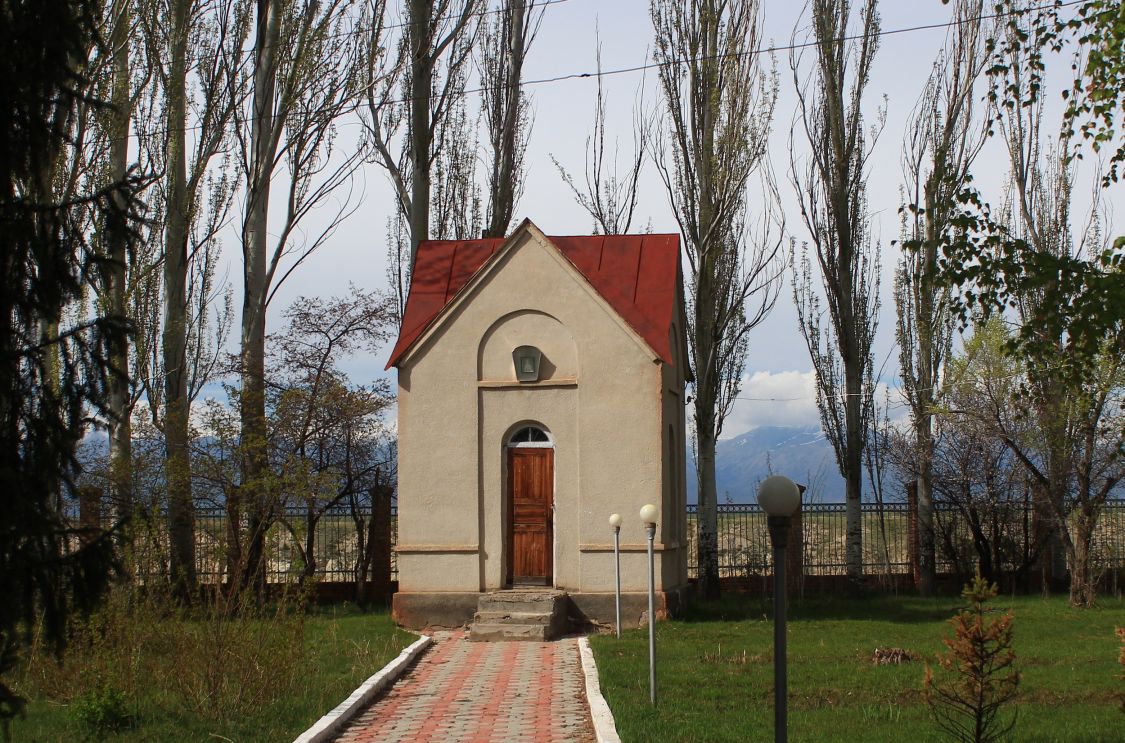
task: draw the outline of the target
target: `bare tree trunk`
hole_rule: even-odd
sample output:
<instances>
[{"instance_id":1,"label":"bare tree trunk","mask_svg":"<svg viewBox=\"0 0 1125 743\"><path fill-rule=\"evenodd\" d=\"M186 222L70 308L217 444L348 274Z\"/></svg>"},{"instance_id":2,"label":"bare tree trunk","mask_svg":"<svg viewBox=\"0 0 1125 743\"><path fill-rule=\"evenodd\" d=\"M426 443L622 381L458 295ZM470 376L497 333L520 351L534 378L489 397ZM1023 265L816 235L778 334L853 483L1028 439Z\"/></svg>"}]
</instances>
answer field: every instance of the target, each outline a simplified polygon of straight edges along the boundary
<instances>
[{"instance_id":1,"label":"bare tree trunk","mask_svg":"<svg viewBox=\"0 0 1125 743\"><path fill-rule=\"evenodd\" d=\"M107 339L109 372L108 377L110 498L118 521L127 518L133 512L132 475L131 407L129 371L129 338L125 327L110 328ZM112 33L109 41L113 59L112 114L109 149L109 180L116 183L124 181L127 172L129 127L131 116L129 46L129 32L131 24L130 0L117 0L112 7ZM108 315L122 317L128 317L127 292L128 235L111 232L106 236L108 241L106 279ZM119 210L125 207L120 195L115 193Z\"/></svg>"},{"instance_id":2,"label":"bare tree trunk","mask_svg":"<svg viewBox=\"0 0 1125 743\"><path fill-rule=\"evenodd\" d=\"M369 525L360 513L355 493L349 498L349 508L352 519L357 541L357 555L354 571L356 584L355 591L355 601L357 605L364 606L368 600L368 576L372 555L374 532L373 518ZM370 492L370 501L373 510L376 496L377 488L372 488Z\"/></svg>"},{"instance_id":3,"label":"bare tree trunk","mask_svg":"<svg viewBox=\"0 0 1125 743\"><path fill-rule=\"evenodd\" d=\"M274 104L278 67L278 46L282 18L274 0L258 0L255 33L251 143L252 151L247 185L248 195L243 235L244 279L240 366L241 484L240 492L248 519L248 531L240 585L262 591L265 583L264 544L269 525L267 471L267 427L265 407L265 321L267 284L268 224L270 185L277 139L276 129L284 123L275 118Z\"/></svg>"},{"instance_id":4,"label":"bare tree trunk","mask_svg":"<svg viewBox=\"0 0 1125 743\"><path fill-rule=\"evenodd\" d=\"M306 510L305 519L305 543L303 551L304 565L301 578L302 583L314 577L317 566L315 551L316 531L320 516L311 504Z\"/></svg>"},{"instance_id":5,"label":"bare tree trunk","mask_svg":"<svg viewBox=\"0 0 1125 743\"><path fill-rule=\"evenodd\" d=\"M704 599L715 600L721 598L717 512L718 502L715 449L718 432L716 414L720 370L715 361L719 351L720 339L716 338L715 317L718 310L715 299L718 290L715 286L717 272L714 267L719 246L711 245L706 252L700 251L698 280L694 284L690 336L695 378L695 422L697 464L698 536L697 540L700 592ZM708 184L713 157L714 126L704 123L700 147L706 154L700 160L700 182ZM705 195L699 206L699 220L703 234L719 233L721 228L715 221L705 186L699 190ZM706 123L710 117L709 113L701 112Z\"/></svg>"},{"instance_id":6,"label":"bare tree trunk","mask_svg":"<svg viewBox=\"0 0 1125 743\"><path fill-rule=\"evenodd\" d=\"M917 479L918 520L919 592L922 596L932 596L936 582L936 557L934 525L933 474L932 455L933 443L928 422L924 430L920 426L915 429L918 451L922 453L918 460L919 473Z\"/></svg>"},{"instance_id":7,"label":"bare tree trunk","mask_svg":"<svg viewBox=\"0 0 1125 743\"><path fill-rule=\"evenodd\" d=\"M196 586L194 539L194 521L189 458L189 415L187 353L187 318L188 231L189 224L186 182L186 65L190 0L174 0L171 5L170 66L167 88L167 192L164 269L164 326L162 339L165 397L164 431L166 452L165 475L167 489L171 579L175 591L185 600L190 600Z\"/></svg>"},{"instance_id":8,"label":"bare tree trunk","mask_svg":"<svg viewBox=\"0 0 1125 743\"><path fill-rule=\"evenodd\" d=\"M871 358L862 358L859 340L854 332L845 330L837 335L839 352L843 361L845 398L844 402L846 434L844 471L846 490L846 533L845 556L847 576L854 587L863 581L863 516L862 509L863 453L867 443L864 407L871 392L864 389L865 378ZM845 270L840 275L840 286L846 290L842 293L841 306L852 307L851 290L853 279L850 271ZM841 325L854 330L854 325L846 320Z\"/></svg>"},{"instance_id":9,"label":"bare tree trunk","mask_svg":"<svg viewBox=\"0 0 1125 743\"><path fill-rule=\"evenodd\" d=\"M412 267L419 243L430 238L430 199L432 187L431 169L436 156L435 143L445 143L442 133L459 84L463 86L463 71L471 48L465 36L474 28L471 24L484 0L406 0L406 38L394 70L369 69L366 90L370 119L365 122L380 164L387 169L395 189L401 213L408 226L410 243L408 269ZM398 134L400 121L406 121L408 129L401 159L392 152L392 139ZM371 23L370 47L376 50L381 47L382 23ZM403 112L396 86L405 70L407 101Z\"/></svg>"},{"instance_id":10,"label":"bare tree trunk","mask_svg":"<svg viewBox=\"0 0 1125 743\"><path fill-rule=\"evenodd\" d=\"M717 511L717 491L715 469L715 439L708 426L700 425L697 417L696 422L698 495L697 526L698 576L701 596L709 601L721 596L721 584L719 566L718 526Z\"/></svg>"},{"instance_id":11,"label":"bare tree trunk","mask_svg":"<svg viewBox=\"0 0 1125 743\"><path fill-rule=\"evenodd\" d=\"M429 203L431 184L430 170L433 129L430 117L433 80L433 61L429 54L433 38L432 0L408 0L408 10L411 33L410 40L411 99L410 106L410 159L413 165L411 184L411 200L412 208L409 217L411 248L409 265L413 266L419 243L429 238Z\"/></svg>"},{"instance_id":12,"label":"bare tree trunk","mask_svg":"<svg viewBox=\"0 0 1125 743\"><path fill-rule=\"evenodd\" d=\"M224 554L226 565L226 589L232 593L237 593L241 585L242 569L244 563L242 531L242 518L243 510L241 492L241 488L236 482L227 489L225 502L226 522L227 529L225 537L226 546Z\"/></svg>"},{"instance_id":13,"label":"bare tree trunk","mask_svg":"<svg viewBox=\"0 0 1125 743\"><path fill-rule=\"evenodd\" d=\"M1050 578L1052 591L1061 591L1066 585L1068 576L1067 565L1070 537L1067 523L1072 504L1068 502L1069 481L1074 477L1070 452L1063 448L1068 442L1060 424L1066 417L1057 406L1056 411L1047 422L1050 437L1048 458L1049 504L1052 528L1048 536L1048 549Z\"/></svg>"},{"instance_id":14,"label":"bare tree trunk","mask_svg":"<svg viewBox=\"0 0 1125 743\"><path fill-rule=\"evenodd\" d=\"M1066 543L1070 566L1070 578L1069 601L1072 606L1081 607L1092 607L1097 599L1097 575L1094 568L1091 552L1094 531L1097 521L1096 507L1091 507L1088 500L1078 509L1074 517L1074 538L1067 536Z\"/></svg>"}]
</instances>

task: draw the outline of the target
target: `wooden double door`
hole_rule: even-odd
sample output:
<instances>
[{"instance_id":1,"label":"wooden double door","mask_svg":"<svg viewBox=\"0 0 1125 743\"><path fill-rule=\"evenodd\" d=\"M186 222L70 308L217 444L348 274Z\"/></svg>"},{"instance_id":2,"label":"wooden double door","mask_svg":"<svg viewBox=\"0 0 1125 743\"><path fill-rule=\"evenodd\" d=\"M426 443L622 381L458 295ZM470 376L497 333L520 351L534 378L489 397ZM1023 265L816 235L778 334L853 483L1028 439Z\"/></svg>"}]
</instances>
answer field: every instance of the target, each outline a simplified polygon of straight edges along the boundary
<instances>
[{"instance_id":1,"label":"wooden double door","mask_svg":"<svg viewBox=\"0 0 1125 743\"><path fill-rule=\"evenodd\" d=\"M507 449L508 556L508 583L514 585L551 585L553 576L553 448L512 447Z\"/></svg>"}]
</instances>

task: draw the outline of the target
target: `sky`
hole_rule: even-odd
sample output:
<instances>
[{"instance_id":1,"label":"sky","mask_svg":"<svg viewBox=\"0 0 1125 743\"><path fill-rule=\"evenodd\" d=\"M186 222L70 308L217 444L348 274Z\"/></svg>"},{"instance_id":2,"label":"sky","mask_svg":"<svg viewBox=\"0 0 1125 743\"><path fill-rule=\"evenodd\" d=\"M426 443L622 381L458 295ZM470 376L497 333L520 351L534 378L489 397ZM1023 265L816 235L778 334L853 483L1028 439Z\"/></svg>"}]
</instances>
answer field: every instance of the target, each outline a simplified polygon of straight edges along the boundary
<instances>
[{"instance_id":1,"label":"sky","mask_svg":"<svg viewBox=\"0 0 1125 743\"><path fill-rule=\"evenodd\" d=\"M529 218L548 234L589 234L592 224L558 174L552 156L581 180L596 95L596 81L591 77L539 83L533 82L595 71L596 29L602 41L602 69L609 71L651 64L652 29L647 0L559 0L548 6L526 63L524 78L535 116L525 159L526 182L512 225ZM873 123L878 109L885 106L886 120L871 157L868 190L874 236L882 251L882 304L875 348L875 366L892 392L892 417L905 413L895 400L897 354L894 345L894 309L890 289L897 252L892 243L899 234L902 141L906 123L945 37L953 9L939 0L883 0L880 7L883 34L864 104L866 119ZM771 316L752 332L743 390L722 435L730 438L760 425L806 425L818 423L811 365L797 324L789 273ZM298 296L341 296L351 283L367 291L386 288L386 224L395 204L384 169L368 163L356 174L357 209L278 292L268 320L271 331L280 329L282 309ZM790 154L800 163L805 154L801 131L793 132L796 93L787 50L775 54L780 89L768 150L781 194L787 236L799 244L809 238L800 217L789 170ZM633 148L633 105L641 93L646 105L655 108L660 102L655 70L605 75L609 138L621 146L623 168ZM765 45L780 46L807 39L807 16L802 3L785 0L762 0ZM656 169L648 162L643 175L634 230L649 226L653 232L674 232L678 229ZM1007 168L1002 142L991 140L976 163L976 184L986 195L999 194ZM378 355L350 357L343 365L354 383L365 384L383 375L388 349ZM241 255L233 235L224 238L224 266L237 294L240 289ZM1069 56L1053 57L1050 76L1061 86L1069 69ZM356 120L340 121L341 142L359 133ZM311 232L325 217L314 213L307 226ZM1053 102L1048 111L1057 118L1061 106ZM1107 195L1110 201L1121 198L1119 188ZM471 93L470 109L480 104L476 94Z\"/></svg>"}]
</instances>

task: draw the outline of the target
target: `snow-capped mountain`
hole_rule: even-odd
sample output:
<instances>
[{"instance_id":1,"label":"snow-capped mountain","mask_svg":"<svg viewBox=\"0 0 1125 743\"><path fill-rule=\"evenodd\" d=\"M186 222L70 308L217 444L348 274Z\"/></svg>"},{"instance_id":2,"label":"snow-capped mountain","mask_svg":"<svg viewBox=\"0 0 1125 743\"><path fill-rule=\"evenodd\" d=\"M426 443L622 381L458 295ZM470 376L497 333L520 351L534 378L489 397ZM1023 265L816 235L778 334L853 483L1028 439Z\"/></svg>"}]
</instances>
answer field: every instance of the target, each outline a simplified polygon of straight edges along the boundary
<instances>
[{"instance_id":1,"label":"snow-capped mountain","mask_svg":"<svg viewBox=\"0 0 1125 743\"><path fill-rule=\"evenodd\" d=\"M716 478L720 502L756 503L756 490L760 481L771 474L783 474L807 487L805 502L842 502L844 498L844 482L839 474L831 445L825 438L819 426L801 427L760 427L733 438L722 440L718 443L716 453ZM692 452L688 451L688 503L695 503L697 487Z\"/></svg>"}]
</instances>

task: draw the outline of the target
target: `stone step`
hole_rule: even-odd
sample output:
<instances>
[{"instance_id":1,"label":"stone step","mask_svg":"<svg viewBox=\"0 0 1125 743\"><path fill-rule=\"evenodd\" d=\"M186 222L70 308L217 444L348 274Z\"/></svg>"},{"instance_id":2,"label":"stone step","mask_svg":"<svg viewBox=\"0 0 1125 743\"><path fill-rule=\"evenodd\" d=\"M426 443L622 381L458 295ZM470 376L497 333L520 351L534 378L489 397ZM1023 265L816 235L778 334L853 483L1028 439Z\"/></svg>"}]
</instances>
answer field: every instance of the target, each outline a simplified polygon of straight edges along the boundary
<instances>
[{"instance_id":1,"label":"stone step","mask_svg":"<svg viewBox=\"0 0 1125 743\"><path fill-rule=\"evenodd\" d=\"M532 625L549 624L552 620L554 614L550 612L516 612L494 611L478 611L474 616L474 623L493 624Z\"/></svg>"},{"instance_id":2,"label":"stone step","mask_svg":"<svg viewBox=\"0 0 1125 743\"><path fill-rule=\"evenodd\" d=\"M470 631L469 639L473 641L546 641L554 638L549 624L524 625L483 623L474 622Z\"/></svg>"},{"instance_id":3,"label":"stone step","mask_svg":"<svg viewBox=\"0 0 1125 743\"><path fill-rule=\"evenodd\" d=\"M552 612L556 604L567 596L566 592L550 591L536 591L519 590L515 591L500 591L481 594L478 603L478 611L517 612L535 613L540 612Z\"/></svg>"},{"instance_id":4,"label":"stone step","mask_svg":"<svg viewBox=\"0 0 1125 743\"><path fill-rule=\"evenodd\" d=\"M545 641L553 639L565 633L568 628L567 610L569 599L566 593L561 591L521 589L489 592L480 595L469 639L481 641L514 640Z\"/></svg>"}]
</instances>

